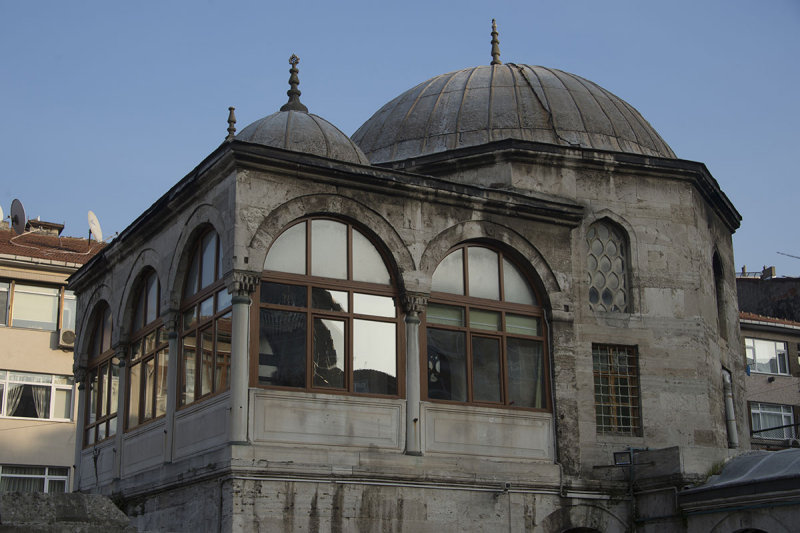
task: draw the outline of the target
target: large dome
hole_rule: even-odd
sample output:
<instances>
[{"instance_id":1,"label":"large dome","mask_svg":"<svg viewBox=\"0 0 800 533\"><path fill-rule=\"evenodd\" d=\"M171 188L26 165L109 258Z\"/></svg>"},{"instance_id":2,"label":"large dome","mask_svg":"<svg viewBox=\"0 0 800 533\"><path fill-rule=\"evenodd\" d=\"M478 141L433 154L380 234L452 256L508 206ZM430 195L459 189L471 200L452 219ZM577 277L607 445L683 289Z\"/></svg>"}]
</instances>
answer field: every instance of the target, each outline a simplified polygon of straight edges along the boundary
<instances>
[{"instance_id":1,"label":"large dome","mask_svg":"<svg viewBox=\"0 0 800 533\"><path fill-rule=\"evenodd\" d=\"M437 76L416 86L387 103L358 129L352 137L372 163L388 162L511 138L561 145L673 158L675 154L654 129L631 105L594 83L573 74L544 67L507 63L469 68Z\"/></svg>"},{"instance_id":2,"label":"large dome","mask_svg":"<svg viewBox=\"0 0 800 533\"><path fill-rule=\"evenodd\" d=\"M304 111L292 110L279 111L252 123L236 135L236 139L299 152L308 153L351 163L369 164L369 160L352 140L332 124L319 116Z\"/></svg>"}]
</instances>

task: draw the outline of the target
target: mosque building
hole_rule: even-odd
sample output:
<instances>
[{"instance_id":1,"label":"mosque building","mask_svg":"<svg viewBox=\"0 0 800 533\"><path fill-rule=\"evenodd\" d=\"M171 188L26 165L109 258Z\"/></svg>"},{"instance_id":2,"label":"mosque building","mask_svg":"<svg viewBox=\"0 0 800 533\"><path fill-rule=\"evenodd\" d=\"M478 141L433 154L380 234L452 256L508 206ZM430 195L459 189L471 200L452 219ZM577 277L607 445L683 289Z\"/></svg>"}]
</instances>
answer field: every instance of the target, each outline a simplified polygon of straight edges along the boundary
<instances>
[{"instance_id":1,"label":"mosque building","mask_svg":"<svg viewBox=\"0 0 800 533\"><path fill-rule=\"evenodd\" d=\"M491 64L450 72L420 83L384 105L350 137L300 103L298 59L292 56L287 105L237 132L232 108L227 139L69 279L79 301L74 375L80 385L74 489L111 495L142 530L209 531L630 531L686 531L677 509L677 490L704 479L748 440L743 385L745 361L738 327L732 237L742 218L703 163L681 160L637 110L596 83L560 70L501 61L496 29L492 33Z\"/></svg>"}]
</instances>

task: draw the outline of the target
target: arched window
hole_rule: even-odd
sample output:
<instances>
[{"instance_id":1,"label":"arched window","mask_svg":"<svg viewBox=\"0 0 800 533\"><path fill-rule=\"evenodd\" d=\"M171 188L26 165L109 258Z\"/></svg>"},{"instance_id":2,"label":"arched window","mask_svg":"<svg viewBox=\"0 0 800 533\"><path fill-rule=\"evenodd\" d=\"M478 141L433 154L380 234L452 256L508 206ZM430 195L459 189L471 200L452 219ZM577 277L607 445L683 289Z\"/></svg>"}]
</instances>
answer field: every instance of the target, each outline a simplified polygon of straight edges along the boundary
<instances>
[{"instance_id":1,"label":"arched window","mask_svg":"<svg viewBox=\"0 0 800 533\"><path fill-rule=\"evenodd\" d=\"M114 354L111 344L112 320L110 309L106 303L102 302L95 310L92 316L88 356L88 372L89 392L86 396L84 446L89 446L115 435L117 427L117 414L119 375L119 367L112 362Z\"/></svg>"},{"instance_id":2,"label":"arched window","mask_svg":"<svg viewBox=\"0 0 800 533\"><path fill-rule=\"evenodd\" d=\"M539 409L548 409L547 361L541 306L534 290L519 268L501 252L482 245L463 245L453 250L443 259L434 272L431 296L425 313L427 346L427 399Z\"/></svg>"},{"instance_id":3,"label":"arched window","mask_svg":"<svg viewBox=\"0 0 800 533\"><path fill-rule=\"evenodd\" d=\"M288 227L273 243L266 258L260 292L258 385L331 392L343 392L395 396L399 394L398 373L399 320L395 302L396 292L384 260L374 245L351 224L324 218L312 218Z\"/></svg>"},{"instance_id":4,"label":"arched window","mask_svg":"<svg viewBox=\"0 0 800 533\"><path fill-rule=\"evenodd\" d=\"M231 297L222 280L222 255L217 233L212 229L207 229L197 240L192 249L188 272L185 282L181 307L181 344L179 405L187 405L207 396L227 390L229 385L231 346Z\"/></svg>"},{"instance_id":5,"label":"arched window","mask_svg":"<svg viewBox=\"0 0 800 533\"><path fill-rule=\"evenodd\" d=\"M166 411L167 379L167 371L169 354L167 337L160 314L160 285L155 272L151 270L142 277L135 295L131 341L129 346L128 385L128 409L127 428L131 429L145 422L164 415Z\"/></svg>"},{"instance_id":6,"label":"arched window","mask_svg":"<svg viewBox=\"0 0 800 533\"><path fill-rule=\"evenodd\" d=\"M588 253L587 258L587 268L589 287L589 304L592 311L627 312L629 307L628 284L628 277L627 240L624 232L608 220L604 219L596 222L589 227L587 234Z\"/></svg>"}]
</instances>

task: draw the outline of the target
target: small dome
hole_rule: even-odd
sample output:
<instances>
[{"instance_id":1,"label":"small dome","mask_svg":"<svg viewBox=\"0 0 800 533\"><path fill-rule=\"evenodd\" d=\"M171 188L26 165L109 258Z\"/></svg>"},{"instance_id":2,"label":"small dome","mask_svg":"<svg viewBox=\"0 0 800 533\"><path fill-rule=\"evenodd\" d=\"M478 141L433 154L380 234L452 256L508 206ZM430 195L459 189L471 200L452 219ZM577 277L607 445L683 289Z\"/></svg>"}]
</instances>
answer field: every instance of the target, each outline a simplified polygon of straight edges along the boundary
<instances>
[{"instance_id":1,"label":"small dome","mask_svg":"<svg viewBox=\"0 0 800 533\"><path fill-rule=\"evenodd\" d=\"M307 153L347 162L369 165L369 161L360 148L341 131L329 122L319 116L302 111L280 111L251 123L234 137L238 140L251 142L293 151Z\"/></svg>"},{"instance_id":2,"label":"small dome","mask_svg":"<svg viewBox=\"0 0 800 533\"><path fill-rule=\"evenodd\" d=\"M632 106L596 84L573 74L549 68L508 63L502 64L496 64L465 69L437 76L416 86L387 103L358 129L352 137L372 163L388 162L511 138L553 144L672 158L677 157L654 129Z\"/></svg>"}]
</instances>

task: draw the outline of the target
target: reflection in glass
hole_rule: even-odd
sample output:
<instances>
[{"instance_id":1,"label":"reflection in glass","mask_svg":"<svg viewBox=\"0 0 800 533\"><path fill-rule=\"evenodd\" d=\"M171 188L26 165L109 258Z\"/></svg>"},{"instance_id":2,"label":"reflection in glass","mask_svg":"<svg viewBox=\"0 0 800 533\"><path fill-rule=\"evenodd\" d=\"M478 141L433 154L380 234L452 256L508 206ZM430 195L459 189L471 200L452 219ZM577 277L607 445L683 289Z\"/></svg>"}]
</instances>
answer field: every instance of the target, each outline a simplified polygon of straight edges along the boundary
<instances>
[{"instance_id":1,"label":"reflection in glass","mask_svg":"<svg viewBox=\"0 0 800 533\"><path fill-rule=\"evenodd\" d=\"M203 288L211 284L216 278L215 266L216 262L217 234L212 231L204 234L201 245L201 277L200 288Z\"/></svg>"},{"instance_id":2,"label":"reflection in glass","mask_svg":"<svg viewBox=\"0 0 800 533\"><path fill-rule=\"evenodd\" d=\"M227 289L223 289L217 293L217 302L216 311L221 311L232 305L232 294L227 291Z\"/></svg>"},{"instance_id":3,"label":"reflection in glass","mask_svg":"<svg viewBox=\"0 0 800 533\"><path fill-rule=\"evenodd\" d=\"M145 318L145 323L149 323L155 320L158 315L158 281L155 273L151 273L147 279L146 284L146 292L147 308Z\"/></svg>"},{"instance_id":4,"label":"reflection in glass","mask_svg":"<svg viewBox=\"0 0 800 533\"><path fill-rule=\"evenodd\" d=\"M394 298L369 294L353 293L353 301L354 313L391 318L395 317L395 311Z\"/></svg>"},{"instance_id":5,"label":"reflection in glass","mask_svg":"<svg viewBox=\"0 0 800 533\"><path fill-rule=\"evenodd\" d=\"M470 247L468 250L468 262L469 278L468 283L470 296L474 297L500 300L498 261L498 254L491 250L479 247Z\"/></svg>"},{"instance_id":6,"label":"reflection in glass","mask_svg":"<svg viewBox=\"0 0 800 533\"><path fill-rule=\"evenodd\" d=\"M295 307L305 307L307 300L307 287L268 282L263 282L260 287L262 303L288 306Z\"/></svg>"},{"instance_id":7,"label":"reflection in glass","mask_svg":"<svg viewBox=\"0 0 800 533\"><path fill-rule=\"evenodd\" d=\"M505 300L510 302L528 305L538 305L535 295L527 281L522 275L515 265L503 258L503 276Z\"/></svg>"},{"instance_id":8,"label":"reflection in glass","mask_svg":"<svg viewBox=\"0 0 800 533\"><path fill-rule=\"evenodd\" d=\"M480 402L500 402L502 398L501 393L500 352L499 339L474 336L472 339L473 363L473 401Z\"/></svg>"},{"instance_id":9,"label":"reflection in glass","mask_svg":"<svg viewBox=\"0 0 800 533\"><path fill-rule=\"evenodd\" d=\"M347 225L330 220L312 220L311 225L311 275L340 279L347 279Z\"/></svg>"},{"instance_id":10,"label":"reflection in glass","mask_svg":"<svg viewBox=\"0 0 800 533\"><path fill-rule=\"evenodd\" d=\"M298 274L306 274L306 223L302 222L291 227L282 233L274 242L270 249L264 264L264 269L268 270Z\"/></svg>"},{"instance_id":11,"label":"reflection in glass","mask_svg":"<svg viewBox=\"0 0 800 533\"><path fill-rule=\"evenodd\" d=\"M155 384L155 362L153 358L146 361L143 365L144 378L144 411L142 421L153 418L153 405L152 401Z\"/></svg>"},{"instance_id":12,"label":"reflection in glass","mask_svg":"<svg viewBox=\"0 0 800 533\"><path fill-rule=\"evenodd\" d=\"M217 332L215 385L213 390L218 391L223 390L228 388L229 383L228 379L230 367L231 345L231 336L232 326L231 313L227 313L217 321Z\"/></svg>"},{"instance_id":13,"label":"reflection in glass","mask_svg":"<svg viewBox=\"0 0 800 533\"><path fill-rule=\"evenodd\" d=\"M194 333L183 337L183 347L182 351L183 359L183 393L181 397L181 403L185 405L194 401L195 393L195 360L196 338Z\"/></svg>"},{"instance_id":14,"label":"reflection in glass","mask_svg":"<svg viewBox=\"0 0 800 533\"><path fill-rule=\"evenodd\" d=\"M136 427L139 423L140 388L141 380L140 374L141 370L141 364L138 363L130 366L130 379L129 406L128 427Z\"/></svg>"},{"instance_id":15,"label":"reflection in glass","mask_svg":"<svg viewBox=\"0 0 800 533\"><path fill-rule=\"evenodd\" d=\"M539 336L541 335L539 319L536 317L517 315L506 313L506 331L509 333L533 336Z\"/></svg>"},{"instance_id":16,"label":"reflection in glass","mask_svg":"<svg viewBox=\"0 0 800 533\"><path fill-rule=\"evenodd\" d=\"M353 323L353 340L354 392L392 395L397 394L396 328L394 323L372 321L355 319Z\"/></svg>"},{"instance_id":17,"label":"reflection in glass","mask_svg":"<svg viewBox=\"0 0 800 533\"><path fill-rule=\"evenodd\" d=\"M543 355L541 341L513 338L507 338L508 380L508 404L520 407L544 408L546 404L545 397Z\"/></svg>"},{"instance_id":18,"label":"reflection in glass","mask_svg":"<svg viewBox=\"0 0 800 533\"><path fill-rule=\"evenodd\" d=\"M260 312L259 347L259 384L293 387L306 387L306 317L304 313L263 309Z\"/></svg>"},{"instance_id":19,"label":"reflection in glass","mask_svg":"<svg viewBox=\"0 0 800 533\"><path fill-rule=\"evenodd\" d=\"M199 310L200 314L199 318L201 321L210 317L214 315L214 307L213 296L210 297L201 302L199 306Z\"/></svg>"},{"instance_id":20,"label":"reflection in glass","mask_svg":"<svg viewBox=\"0 0 800 533\"><path fill-rule=\"evenodd\" d=\"M442 292L460 295L464 295L463 256L463 250L456 250L445 257L437 267L434 272L432 279L432 291L437 292Z\"/></svg>"},{"instance_id":21,"label":"reflection in glass","mask_svg":"<svg viewBox=\"0 0 800 533\"><path fill-rule=\"evenodd\" d=\"M353 247L353 280L389 285L391 281L390 275L380 254L370 241L354 228L352 231Z\"/></svg>"},{"instance_id":22,"label":"reflection in glass","mask_svg":"<svg viewBox=\"0 0 800 533\"><path fill-rule=\"evenodd\" d=\"M201 332L201 390L200 394L203 396L212 392L214 362L213 341L212 329L207 329Z\"/></svg>"},{"instance_id":23,"label":"reflection in glass","mask_svg":"<svg viewBox=\"0 0 800 533\"><path fill-rule=\"evenodd\" d=\"M157 356L157 378L155 404L155 417L163 416L166 412L167 392L167 372L169 356L168 353L168 349L162 349Z\"/></svg>"},{"instance_id":24,"label":"reflection in glass","mask_svg":"<svg viewBox=\"0 0 800 533\"><path fill-rule=\"evenodd\" d=\"M312 308L321 310L347 312L348 310L348 292L330 290L317 287L312 287Z\"/></svg>"},{"instance_id":25,"label":"reflection in glass","mask_svg":"<svg viewBox=\"0 0 800 533\"><path fill-rule=\"evenodd\" d=\"M428 397L434 399L441 399L459 401L467 401L467 381L465 336L464 332L440 330L429 328L427 332L428 382Z\"/></svg>"},{"instance_id":26,"label":"reflection in glass","mask_svg":"<svg viewBox=\"0 0 800 533\"><path fill-rule=\"evenodd\" d=\"M313 373L312 386L328 388L344 388L345 355L344 348L345 339L344 322L340 320L314 318L312 369Z\"/></svg>"}]
</instances>

